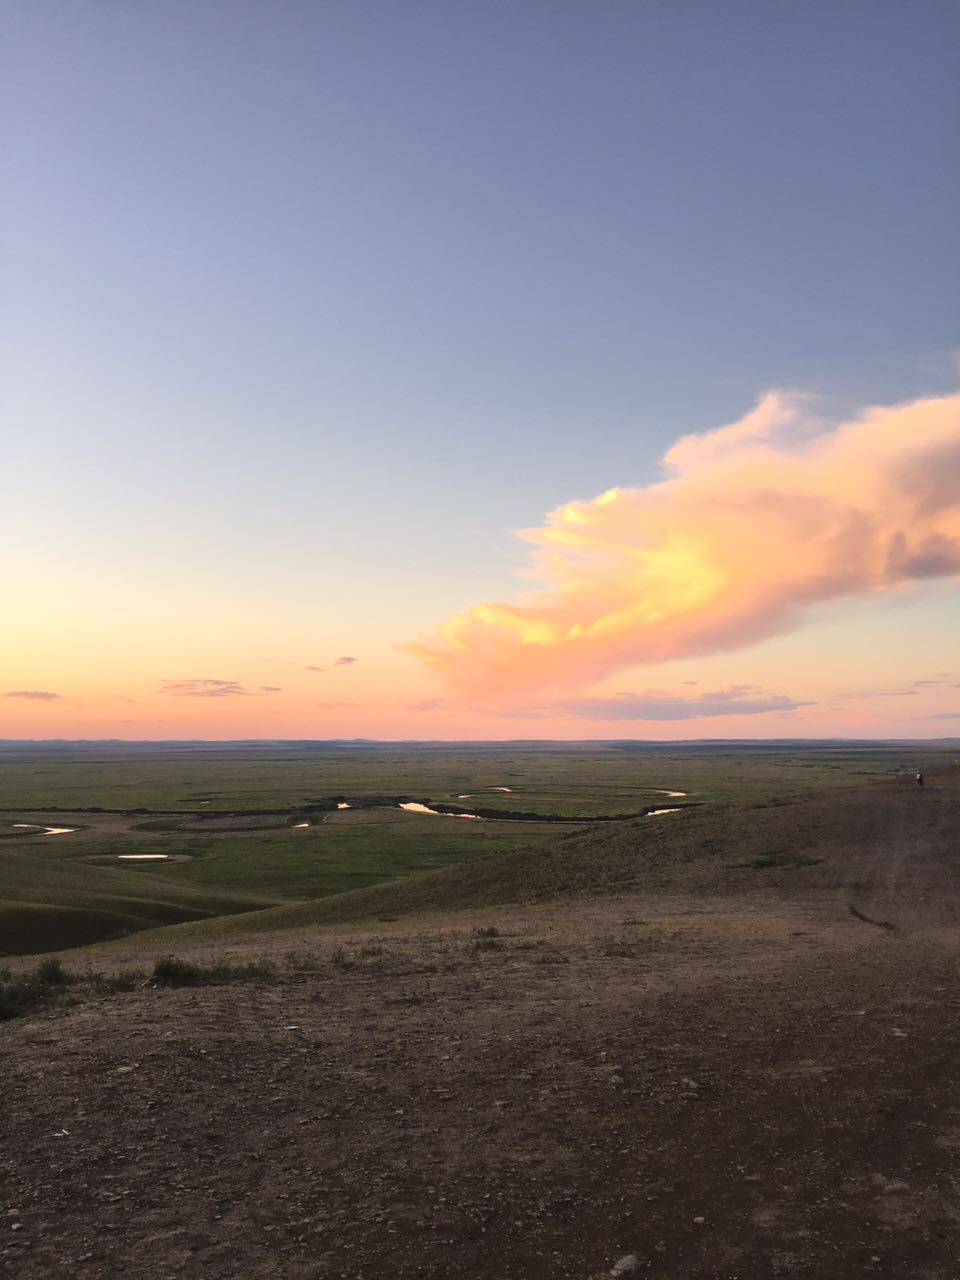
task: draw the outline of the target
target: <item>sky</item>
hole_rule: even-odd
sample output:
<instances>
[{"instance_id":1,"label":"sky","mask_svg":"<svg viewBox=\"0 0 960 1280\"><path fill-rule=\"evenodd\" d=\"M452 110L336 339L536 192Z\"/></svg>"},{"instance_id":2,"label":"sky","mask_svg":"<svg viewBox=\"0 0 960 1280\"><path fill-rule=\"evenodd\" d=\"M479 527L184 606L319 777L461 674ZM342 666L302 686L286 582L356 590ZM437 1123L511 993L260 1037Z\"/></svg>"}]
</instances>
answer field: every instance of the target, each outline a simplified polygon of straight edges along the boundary
<instances>
[{"instance_id":1,"label":"sky","mask_svg":"<svg viewBox=\"0 0 960 1280\"><path fill-rule=\"evenodd\" d=\"M210 0L147 6L111 0L7 0L0 15L0 151L3 165L0 450L0 738L690 738L960 736L960 172L955 159L960 97L955 68L960 9L945 0L808 0L582 2Z\"/></svg>"}]
</instances>

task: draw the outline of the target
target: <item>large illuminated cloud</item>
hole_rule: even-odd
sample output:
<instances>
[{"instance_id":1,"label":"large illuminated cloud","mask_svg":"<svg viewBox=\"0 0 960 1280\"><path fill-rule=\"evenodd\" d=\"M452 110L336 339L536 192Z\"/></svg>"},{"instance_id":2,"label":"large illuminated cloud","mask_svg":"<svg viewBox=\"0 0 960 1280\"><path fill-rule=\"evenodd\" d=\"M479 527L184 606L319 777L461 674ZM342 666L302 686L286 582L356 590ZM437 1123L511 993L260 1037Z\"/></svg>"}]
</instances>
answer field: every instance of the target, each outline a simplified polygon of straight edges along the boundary
<instances>
[{"instance_id":1,"label":"large illuminated cloud","mask_svg":"<svg viewBox=\"0 0 960 1280\"><path fill-rule=\"evenodd\" d=\"M455 686L474 695L494 697L538 689L575 687L632 665L738 648L800 625L805 609L819 602L888 590L917 580L960 574L960 396L925 399L892 407L872 408L840 425L817 421L803 397L770 392L745 419L714 431L683 437L665 454L666 479L643 489L615 488L590 501L574 501L550 513L546 526L519 535L532 544L535 574L547 589L518 603L479 603L440 626L436 635L405 646Z\"/></svg>"}]
</instances>

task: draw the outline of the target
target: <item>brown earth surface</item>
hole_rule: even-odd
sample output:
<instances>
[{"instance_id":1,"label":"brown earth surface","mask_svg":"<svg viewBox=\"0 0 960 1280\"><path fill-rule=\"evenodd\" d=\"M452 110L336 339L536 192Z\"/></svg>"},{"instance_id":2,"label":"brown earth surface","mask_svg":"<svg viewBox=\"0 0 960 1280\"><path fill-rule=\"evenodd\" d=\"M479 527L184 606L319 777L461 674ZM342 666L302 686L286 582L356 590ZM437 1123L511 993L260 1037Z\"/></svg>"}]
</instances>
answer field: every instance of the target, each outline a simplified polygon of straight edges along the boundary
<instances>
[{"instance_id":1,"label":"brown earth surface","mask_svg":"<svg viewBox=\"0 0 960 1280\"><path fill-rule=\"evenodd\" d=\"M653 892L466 911L411 920L265 935L218 948L216 956L272 958L278 977L246 984L170 990L143 988L0 1026L4 1089L0 1122L0 1274L24 1280L97 1277L314 1280L526 1280L636 1275L654 1280L889 1277L953 1280L960 1274L960 930L960 790L948 776L925 789L874 789L815 810L807 800L779 817L823 862L756 872L758 888L743 887L747 870L725 864L709 893L701 869ZM135 937L110 965L138 960Z\"/></svg>"}]
</instances>

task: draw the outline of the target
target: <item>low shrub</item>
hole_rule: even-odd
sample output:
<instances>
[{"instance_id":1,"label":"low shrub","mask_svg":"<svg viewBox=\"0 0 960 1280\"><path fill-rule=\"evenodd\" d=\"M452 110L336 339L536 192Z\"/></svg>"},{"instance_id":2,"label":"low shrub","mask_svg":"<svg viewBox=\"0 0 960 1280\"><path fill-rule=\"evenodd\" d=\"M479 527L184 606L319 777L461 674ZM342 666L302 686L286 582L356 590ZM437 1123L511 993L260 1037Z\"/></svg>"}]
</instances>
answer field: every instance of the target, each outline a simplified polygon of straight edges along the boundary
<instances>
[{"instance_id":1,"label":"low shrub","mask_svg":"<svg viewBox=\"0 0 960 1280\"><path fill-rule=\"evenodd\" d=\"M154 983L161 986L182 986L195 985L199 980L199 970L197 966L178 959L171 955L158 958L155 962L152 977Z\"/></svg>"},{"instance_id":2,"label":"low shrub","mask_svg":"<svg viewBox=\"0 0 960 1280\"><path fill-rule=\"evenodd\" d=\"M65 986L76 980L74 976L70 975L65 971L59 957L47 957L40 962L35 972L36 979L41 983L51 986Z\"/></svg>"}]
</instances>

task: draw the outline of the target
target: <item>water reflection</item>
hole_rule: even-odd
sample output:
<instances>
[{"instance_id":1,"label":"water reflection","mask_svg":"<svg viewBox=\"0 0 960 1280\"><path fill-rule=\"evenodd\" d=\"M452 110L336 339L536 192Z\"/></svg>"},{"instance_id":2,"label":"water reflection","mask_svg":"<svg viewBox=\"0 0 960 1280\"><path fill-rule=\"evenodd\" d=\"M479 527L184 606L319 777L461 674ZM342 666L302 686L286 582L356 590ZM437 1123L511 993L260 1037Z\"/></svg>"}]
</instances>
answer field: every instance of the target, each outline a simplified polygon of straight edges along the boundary
<instances>
[{"instance_id":1,"label":"water reflection","mask_svg":"<svg viewBox=\"0 0 960 1280\"><path fill-rule=\"evenodd\" d=\"M58 827L45 827L39 824L27 823L12 823L13 827L23 829L29 829L37 831L42 835L61 834L71 833L75 831L75 828Z\"/></svg>"},{"instance_id":2,"label":"water reflection","mask_svg":"<svg viewBox=\"0 0 960 1280\"><path fill-rule=\"evenodd\" d=\"M440 816L445 816L475 820L481 820L477 814L463 813L458 813L446 814L428 807L418 802L405 802L398 805L400 809L410 812Z\"/></svg>"}]
</instances>

